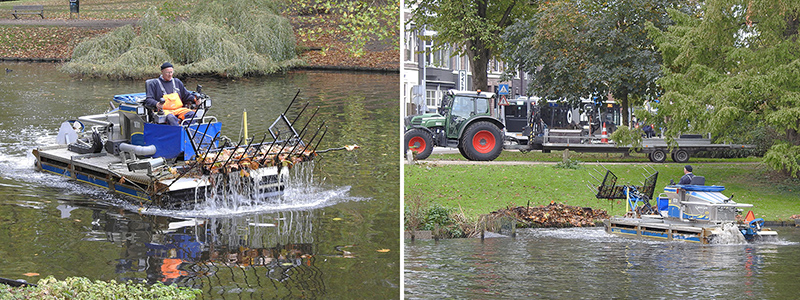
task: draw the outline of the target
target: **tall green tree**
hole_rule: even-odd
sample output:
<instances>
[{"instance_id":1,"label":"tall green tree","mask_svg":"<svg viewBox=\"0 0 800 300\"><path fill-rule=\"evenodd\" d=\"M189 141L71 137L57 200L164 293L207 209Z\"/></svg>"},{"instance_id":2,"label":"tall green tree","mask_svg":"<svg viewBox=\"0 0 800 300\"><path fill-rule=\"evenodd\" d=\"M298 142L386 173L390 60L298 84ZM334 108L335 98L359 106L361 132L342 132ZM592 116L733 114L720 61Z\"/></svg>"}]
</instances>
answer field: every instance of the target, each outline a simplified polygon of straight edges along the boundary
<instances>
[{"instance_id":1,"label":"tall green tree","mask_svg":"<svg viewBox=\"0 0 800 300\"><path fill-rule=\"evenodd\" d=\"M490 60L499 56L502 51L504 44L501 36L504 29L512 24L513 20L524 17L535 10L538 0L409 0L409 6L413 8L413 15L411 21L419 28L436 31L436 35L431 38L435 41L434 50L453 46L456 50L454 54L466 54L469 60L473 77L472 82L474 88L486 90L488 85L487 67Z\"/></svg>"},{"instance_id":2,"label":"tall green tree","mask_svg":"<svg viewBox=\"0 0 800 300\"><path fill-rule=\"evenodd\" d=\"M656 52L652 41L647 35L646 24L654 24L659 28L665 28L671 23L666 9L685 1L667 0L586 1L576 0L566 0L545 3L533 18L518 22L508 27L504 37L508 45L503 57L505 61L512 62L510 72L520 69L532 75L528 89L538 96L548 99L565 99L575 105L581 97L592 95L605 99L610 94L621 104L623 120L626 124L630 97L643 100L645 96L656 96L659 90L655 83L660 71L660 55Z\"/></svg>"},{"instance_id":3,"label":"tall green tree","mask_svg":"<svg viewBox=\"0 0 800 300\"><path fill-rule=\"evenodd\" d=\"M664 77L658 81L666 91L659 107L659 114L665 116L668 134L693 131L710 132L722 140L731 141L760 127L775 128L780 134L763 159L772 168L786 171L796 177L800 172L800 74L800 46L798 30L800 26L800 2L784 0L709 0L704 3L701 14L689 15L674 11L670 13L677 22L667 30L650 29L663 57Z\"/></svg>"}]
</instances>

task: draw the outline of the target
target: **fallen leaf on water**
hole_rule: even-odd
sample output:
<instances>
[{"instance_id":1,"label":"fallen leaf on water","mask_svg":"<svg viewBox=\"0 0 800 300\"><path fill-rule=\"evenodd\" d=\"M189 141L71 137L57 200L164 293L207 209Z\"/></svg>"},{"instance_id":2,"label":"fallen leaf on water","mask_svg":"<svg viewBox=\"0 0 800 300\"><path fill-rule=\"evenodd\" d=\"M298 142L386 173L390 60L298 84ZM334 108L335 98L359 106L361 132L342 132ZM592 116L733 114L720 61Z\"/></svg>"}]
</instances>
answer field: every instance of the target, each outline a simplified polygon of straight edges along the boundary
<instances>
[{"instance_id":1,"label":"fallen leaf on water","mask_svg":"<svg viewBox=\"0 0 800 300\"><path fill-rule=\"evenodd\" d=\"M41 274L37 273L29 272L30 273L26 273L22 274L22 275L30 277L34 276L38 276Z\"/></svg>"},{"instance_id":2,"label":"fallen leaf on water","mask_svg":"<svg viewBox=\"0 0 800 300\"><path fill-rule=\"evenodd\" d=\"M380 249L376 250L377 252L384 253L390 252L390 249Z\"/></svg>"}]
</instances>

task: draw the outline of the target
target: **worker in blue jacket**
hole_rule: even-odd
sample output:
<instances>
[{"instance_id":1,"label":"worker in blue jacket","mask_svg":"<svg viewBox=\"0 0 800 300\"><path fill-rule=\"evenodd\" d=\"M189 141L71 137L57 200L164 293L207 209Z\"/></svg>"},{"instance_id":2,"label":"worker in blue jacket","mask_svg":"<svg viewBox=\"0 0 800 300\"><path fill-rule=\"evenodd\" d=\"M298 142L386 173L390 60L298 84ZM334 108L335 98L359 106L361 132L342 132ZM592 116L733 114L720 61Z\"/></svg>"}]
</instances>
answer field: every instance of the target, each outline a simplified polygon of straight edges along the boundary
<instances>
[{"instance_id":1,"label":"worker in blue jacket","mask_svg":"<svg viewBox=\"0 0 800 300\"><path fill-rule=\"evenodd\" d=\"M684 166L684 174L681 178L678 184L681 185L689 185L694 177L694 175L692 172L693 169L691 165L688 165Z\"/></svg>"},{"instance_id":2,"label":"worker in blue jacket","mask_svg":"<svg viewBox=\"0 0 800 300\"><path fill-rule=\"evenodd\" d=\"M173 64L166 62L161 65L161 76L146 81L146 94L145 105L149 107L154 107L158 112L162 111L167 115L166 122L170 125L178 125L185 119L190 119L194 117L195 111L189 108L193 104L198 104L199 99L185 88L184 84L177 78L173 78L174 70Z\"/></svg>"}]
</instances>

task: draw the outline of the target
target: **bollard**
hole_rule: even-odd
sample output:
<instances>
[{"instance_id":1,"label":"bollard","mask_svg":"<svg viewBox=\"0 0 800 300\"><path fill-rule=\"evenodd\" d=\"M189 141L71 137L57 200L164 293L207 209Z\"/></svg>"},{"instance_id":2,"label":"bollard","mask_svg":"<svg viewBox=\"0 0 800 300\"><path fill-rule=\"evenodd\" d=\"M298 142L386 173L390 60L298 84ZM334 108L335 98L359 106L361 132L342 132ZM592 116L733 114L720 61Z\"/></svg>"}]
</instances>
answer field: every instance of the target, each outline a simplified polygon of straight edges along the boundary
<instances>
[{"instance_id":1,"label":"bollard","mask_svg":"<svg viewBox=\"0 0 800 300\"><path fill-rule=\"evenodd\" d=\"M513 219L511 223L511 234L512 238L515 238L516 236L516 219Z\"/></svg>"},{"instance_id":2,"label":"bollard","mask_svg":"<svg viewBox=\"0 0 800 300\"><path fill-rule=\"evenodd\" d=\"M485 218L482 218L481 225L481 235L480 233L481 242L483 242L485 237L486 223L486 222Z\"/></svg>"}]
</instances>

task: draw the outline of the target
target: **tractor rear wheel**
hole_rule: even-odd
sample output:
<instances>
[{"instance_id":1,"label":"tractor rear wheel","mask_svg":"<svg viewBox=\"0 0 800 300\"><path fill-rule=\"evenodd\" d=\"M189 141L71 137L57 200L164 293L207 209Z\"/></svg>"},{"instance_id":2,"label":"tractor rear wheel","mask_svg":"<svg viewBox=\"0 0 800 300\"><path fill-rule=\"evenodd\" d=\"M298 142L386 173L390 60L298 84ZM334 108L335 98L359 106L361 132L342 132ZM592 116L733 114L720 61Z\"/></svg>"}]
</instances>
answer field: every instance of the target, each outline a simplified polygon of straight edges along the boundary
<instances>
[{"instance_id":1,"label":"tractor rear wheel","mask_svg":"<svg viewBox=\"0 0 800 300\"><path fill-rule=\"evenodd\" d=\"M466 158L470 160L487 161L493 160L499 156L503 148L503 139L501 131L499 127L489 122L483 121L471 125L465 130L460 140L460 144L463 149Z\"/></svg>"},{"instance_id":2,"label":"tractor rear wheel","mask_svg":"<svg viewBox=\"0 0 800 300\"><path fill-rule=\"evenodd\" d=\"M462 156L463 157L469 159L468 155L465 150L463 144L459 143L459 145L457 147L459 151L459 152Z\"/></svg>"},{"instance_id":3,"label":"tractor rear wheel","mask_svg":"<svg viewBox=\"0 0 800 300\"><path fill-rule=\"evenodd\" d=\"M404 134L405 142L405 153L410 149L413 151L417 152L416 159L423 160L430 156L432 152L434 146L431 135L424 130L420 129L412 129L408 131Z\"/></svg>"}]
</instances>

